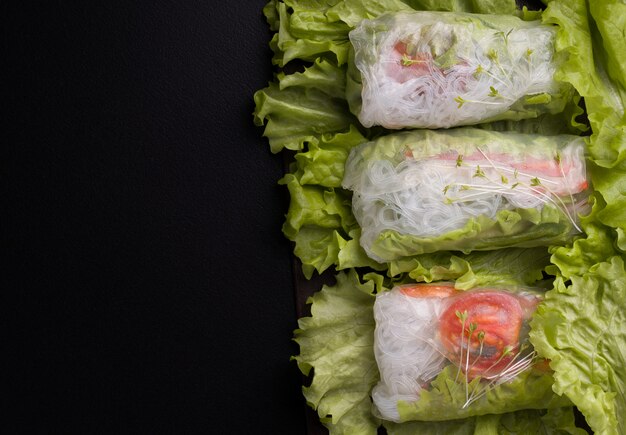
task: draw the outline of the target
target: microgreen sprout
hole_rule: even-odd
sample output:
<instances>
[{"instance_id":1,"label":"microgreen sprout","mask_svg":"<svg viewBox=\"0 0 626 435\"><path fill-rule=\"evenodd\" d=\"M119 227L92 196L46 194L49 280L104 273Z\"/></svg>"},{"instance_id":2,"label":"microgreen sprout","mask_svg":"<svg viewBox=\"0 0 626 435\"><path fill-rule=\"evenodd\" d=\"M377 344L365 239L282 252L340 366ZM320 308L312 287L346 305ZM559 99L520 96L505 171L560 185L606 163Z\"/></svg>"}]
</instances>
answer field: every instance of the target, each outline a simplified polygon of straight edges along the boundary
<instances>
[{"instance_id":1,"label":"microgreen sprout","mask_svg":"<svg viewBox=\"0 0 626 435\"><path fill-rule=\"evenodd\" d=\"M562 159L561 152L557 151L555 156L555 160L559 168L562 177L565 179L566 177L563 167L562 163ZM575 202L569 183L567 183L567 188L571 204L575 206ZM576 224L574 222L574 226L580 231L580 230Z\"/></svg>"},{"instance_id":2,"label":"microgreen sprout","mask_svg":"<svg viewBox=\"0 0 626 435\"><path fill-rule=\"evenodd\" d=\"M557 151L555 155L555 162L559 165L561 165L561 156L560 152Z\"/></svg>"},{"instance_id":3,"label":"microgreen sprout","mask_svg":"<svg viewBox=\"0 0 626 435\"><path fill-rule=\"evenodd\" d=\"M465 331L465 325L467 320L468 314L467 309L462 313L456 309L455 314L461 323L461 331ZM461 334L460 353L460 360L458 366L457 373L455 379L455 383L456 383L460 374L463 358L463 348L464 334ZM467 351L469 353L469 345Z\"/></svg>"},{"instance_id":4,"label":"microgreen sprout","mask_svg":"<svg viewBox=\"0 0 626 435\"><path fill-rule=\"evenodd\" d=\"M475 100L467 100L460 96L454 97L454 101L458 103L458 104L457 108L461 108L465 103L474 103L481 104L494 105L498 105L501 103L483 101Z\"/></svg>"},{"instance_id":5,"label":"microgreen sprout","mask_svg":"<svg viewBox=\"0 0 626 435\"><path fill-rule=\"evenodd\" d=\"M484 67L483 65L479 64L476 68L473 73L473 76L476 80L481 74L485 74L495 80L501 84L507 87L510 83L510 79L508 76L506 77L509 81L509 84L508 84L497 76L493 74ZM496 56L497 58L497 53Z\"/></svg>"},{"instance_id":6,"label":"microgreen sprout","mask_svg":"<svg viewBox=\"0 0 626 435\"><path fill-rule=\"evenodd\" d=\"M416 63L424 63L427 61L418 59L413 59L410 57L405 53L402 56L402 57L400 62L402 66L407 67L408 67Z\"/></svg>"},{"instance_id":7,"label":"microgreen sprout","mask_svg":"<svg viewBox=\"0 0 626 435\"><path fill-rule=\"evenodd\" d=\"M496 171L499 176L500 174L500 178L503 184L508 184L508 179L503 173L496 165L490 157L479 147L476 148L489 163L490 166Z\"/></svg>"},{"instance_id":8,"label":"microgreen sprout","mask_svg":"<svg viewBox=\"0 0 626 435\"><path fill-rule=\"evenodd\" d=\"M464 327L464 323L466 320L468 315L467 311L465 311L462 313L458 310L454 312L456 316L463 324Z\"/></svg>"},{"instance_id":9,"label":"microgreen sprout","mask_svg":"<svg viewBox=\"0 0 626 435\"><path fill-rule=\"evenodd\" d=\"M492 86L489 86L489 93L488 95L493 98L502 98L506 100L513 101L513 98L508 97L501 94L497 89Z\"/></svg>"},{"instance_id":10,"label":"microgreen sprout","mask_svg":"<svg viewBox=\"0 0 626 435\"><path fill-rule=\"evenodd\" d=\"M476 170L473 176L474 177L478 177L485 178L486 176L484 172L480 167L480 165L477 165Z\"/></svg>"},{"instance_id":11,"label":"microgreen sprout","mask_svg":"<svg viewBox=\"0 0 626 435\"><path fill-rule=\"evenodd\" d=\"M469 335L468 336L469 339L473 333L476 329L477 328L477 324L473 322L472 321L469 325L469 327L467 330Z\"/></svg>"},{"instance_id":12,"label":"microgreen sprout","mask_svg":"<svg viewBox=\"0 0 626 435\"><path fill-rule=\"evenodd\" d=\"M506 345L503 349L501 354L500 357L485 370L484 369L484 373L489 373L489 371L495 367L508 355L514 350L514 347L510 345Z\"/></svg>"},{"instance_id":13,"label":"microgreen sprout","mask_svg":"<svg viewBox=\"0 0 626 435\"><path fill-rule=\"evenodd\" d=\"M495 87L491 86L490 87L490 91L488 95L489 97L507 99L505 100L513 101L513 99L509 97L507 97L499 93L499 92Z\"/></svg>"},{"instance_id":14,"label":"microgreen sprout","mask_svg":"<svg viewBox=\"0 0 626 435\"><path fill-rule=\"evenodd\" d=\"M511 80L510 76L503 68L500 62L499 61L498 53L495 49L491 49L486 53L487 58L491 60L498 68L504 77L508 80L509 84L510 86L511 84ZM495 76L491 75L491 76L495 78ZM500 80L499 81L502 83Z\"/></svg>"},{"instance_id":15,"label":"microgreen sprout","mask_svg":"<svg viewBox=\"0 0 626 435\"><path fill-rule=\"evenodd\" d=\"M459 154L457 157L456 162L456 167L460 167L462 165L463 161L463 155Z\"/></svg>"},{"instance_id":16,"label":"microgreen sprout","mask_svg":"<svg viewBox=\"0 0 626 435\"><path fill-rule=\"evenodd\" d=\"M482 355L484 344L485 334L486 336L485 331L480 331L478 332L477 337L479 345L479 350L478 354L473 363L469 370L471 370L481 357Z\"/></svg>"},{"instance_id":17,"label":"microgreen sprout","mask_svg":"<svg viewBox=\"0 0 626 435\"><path fill-rule=\"evenodd\" d=\"M534 50L530 48L529 47L526 51L526 58L529 59L532 54Z\"/></svg>"},{"instance_id":18,"label":"microgreen sprout","mask_svg":"<svg viewBox=\"0 0 626 435\"><path fill-rule=\"evenodd\" d=\"M469 357L471 346L471 340L473 333L476 329L478 325L474 322L470 322L468 330L467 328L468 335L467 348L466 352L465 373L466 397L466 401L468 400L469 396Z\"/></svg>"},{"instance_id":19,"label":"microgreen sprout","mask_svg":"<svg viewBox=\"0 0 626 435\"><path fill-rule=\"evenodd\" d=\"M582 232L582 229L578 225L572 215L570 211L561 198L561 197L555 194L549 188L542 184L540 178L534 177L531 181L531 185L530 190L546 200L545 202L549 202L559 209L563 211L577 231ZM572 204L575 204L572 194L568 185L568 190ZM546 193L539 189L535 189L536 186L540 186L544 188L548 192ZM552 198L555 197L558 203ZM565 176L561 168L562 173L565 178Z\"/></svg>"},{"instance_id":20,"label":"microgreen sprout","mask_svg":"<svg viewBox=\"0 0 626 435\"><path fill-rule=\"evenodd\" d=\"M532 366L537 358L537 354L534 350L528 353L524 352L530 348L525 344L520 350L506 365L497 375L487 378L492 380L486 385L477 385L463 406L463 410L472 403L478 400L494 388L501 384L509 381ZM507 354L511 352L513 349L512 346ZM523 357L519 358L521 355L525 355ZM506 351L507 347L503 350Z\"/></svg>"},{"instance_id":21,"label":"microgreen sprout","mask_svg":"<svg viewBox=\"0 0 626 435\"><path fill-rule=\"evenodd\" d=\"M513 31L512 27L508 32L504 33L504 31L502 31L496 32L496 35L498 35L502 37L506 45L507 43L508 45L508 38L512 32Z\"/></svg>"}]
</instances>

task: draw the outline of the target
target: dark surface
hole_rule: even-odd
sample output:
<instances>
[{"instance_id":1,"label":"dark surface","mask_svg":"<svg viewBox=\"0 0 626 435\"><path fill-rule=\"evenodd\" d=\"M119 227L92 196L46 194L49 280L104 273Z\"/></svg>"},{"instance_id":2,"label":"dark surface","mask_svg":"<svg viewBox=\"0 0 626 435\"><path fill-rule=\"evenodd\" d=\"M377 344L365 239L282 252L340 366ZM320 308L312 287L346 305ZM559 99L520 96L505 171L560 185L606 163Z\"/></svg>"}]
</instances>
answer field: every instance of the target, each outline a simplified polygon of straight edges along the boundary
<instances>
[{"instance_id":1,"label":"dark surface","mask_svg":"<svg viewBox=\"0 0 626 435\"><path fill-rule=\"evenodd\" d=\"M282 157L271 155L260 130L252 126L253 92L267 84L272 74L268 42L271 36L261 12L266 1L224 2L154 0L121 2L115 6L92 2L47 2L29 10L23 5L19 14L4 3L3 47L9 50L10 61L2 62L12 78L3 105L11 110L9 136L2 139L8 152L2 160L2 177L8 203L3 210L3 245L13 260L3 268L3 293L15 297L9 318L17 345L3 352L12 365L8 390L2 389L11 408L4 433L304 433L307 425L297 366L288 358L298 350L291 339L296 320L290 246L279 231L288 203L286 190L276 184L282 173Z\"/></svg>"}]
</instances>

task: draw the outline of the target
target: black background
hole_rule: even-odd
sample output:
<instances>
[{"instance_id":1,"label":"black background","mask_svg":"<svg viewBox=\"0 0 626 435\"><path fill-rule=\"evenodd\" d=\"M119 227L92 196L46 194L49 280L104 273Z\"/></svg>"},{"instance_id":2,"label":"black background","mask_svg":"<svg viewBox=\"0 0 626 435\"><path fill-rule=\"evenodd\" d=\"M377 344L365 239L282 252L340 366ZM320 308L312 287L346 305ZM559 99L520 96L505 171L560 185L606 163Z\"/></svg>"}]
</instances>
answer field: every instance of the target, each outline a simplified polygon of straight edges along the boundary
<instances>
[{"instance_id":1,"label":"black background","mask_svg":"<svg viewBox=\"0 0 626 435\"><path fill-rule=\"evenodd\" d=\"M305 433L305 407L296 365L288 359L298 348L291 340L296 321L290 246L279 231L288 205L286 188L276 185L283 172L283 158L271 154L261 130L252 125L253 93L272 79L270 32L261 13L266 0L227 2L153 0L121 2L85 2L51 1L35 6L20 5L19 13L4 3L4 68L11 78L5 81L4 106L10 111L3 137L3 245L12 260L3 267L4 294L11 297L5 331L18 340L3 352L13 368L4 372L10 382L3 394L11 416L2 425L12 433L282 433Z\"/></svg>"}]
</instances>

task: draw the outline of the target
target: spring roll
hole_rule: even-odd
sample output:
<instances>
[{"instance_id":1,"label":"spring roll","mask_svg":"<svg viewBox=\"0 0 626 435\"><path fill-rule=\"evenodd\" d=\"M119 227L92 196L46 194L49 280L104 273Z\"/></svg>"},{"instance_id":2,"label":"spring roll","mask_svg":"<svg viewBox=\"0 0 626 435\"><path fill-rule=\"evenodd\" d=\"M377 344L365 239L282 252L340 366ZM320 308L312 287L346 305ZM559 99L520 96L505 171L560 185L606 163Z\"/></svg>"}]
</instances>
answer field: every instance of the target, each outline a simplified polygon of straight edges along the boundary
<instances>
[{"instance_id":1,"label":"spring roll","mask_svg":"<svg viewBox=\"0 0 626 435\"><path fill-rule=\"evenodd\" d=\"M560 61L556 57L554 47L555 29L537 21L527 22L512 16L495 16L461 13L431 12L385 14L375 20L364 20L349 35L353 50L349 67L347 97L351 109L365 127L380 125L390 129L413 128L442 128L508 119L515 120L535 117L543 113L560 113L573 94L573 87L553 80Z\"/></svg>"},{"instance_id":2,"label":"spring roll","mask_svg":"<svg viewBox=\"0 0 626 435\"><path fill-rule=\"evenodd\" d=\"M513 247L532 247L566 243L580 230L579 214L588 212L589 187L584 157L585 147L583 138L569 135L545 136L494 132L469 128L444 131L419 130L388 135L352 149L346 163L343 187L353 191L352 210L361 228L360 244L373 260L384 262L441 250L457 250L465 252Z\"/></svg>"},{"instance_id":3,"label":"spring roll","mask_svg":"<svg viewBox=\"0 0 626 435\"><path fill-rule=\"evenodd\" d=\"M501 413L523 409L541 409L568 405L565 400L554 396L551 387L553 382L547 361L538 357L528 340L529 321L541 298L541 293L532 289L518 289L514 292L498 288L479 288L468 291L456 291L452 283L402 285L377 296L374 307L375 322L375 355L380 374L380 381L373 390L374 413L381 418L397 422L412 420L446 420L486 414Z\"/></svg>"}]
</instances>

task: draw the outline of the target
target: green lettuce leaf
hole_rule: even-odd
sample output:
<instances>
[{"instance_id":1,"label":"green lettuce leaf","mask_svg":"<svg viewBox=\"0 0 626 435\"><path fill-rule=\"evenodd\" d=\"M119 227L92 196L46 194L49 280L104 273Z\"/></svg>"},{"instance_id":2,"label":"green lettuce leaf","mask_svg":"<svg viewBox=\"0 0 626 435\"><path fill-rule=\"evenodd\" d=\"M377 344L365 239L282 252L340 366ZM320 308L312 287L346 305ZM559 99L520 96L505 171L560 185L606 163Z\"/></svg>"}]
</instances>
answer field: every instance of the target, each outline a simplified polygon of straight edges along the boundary
<instances>
[{"instance_id":1,"label":"green lettuce leaf","mask_svg":"<svg viewBox=\"0 0 626 435\"><path fill-rule=\"evenodd\" d=\"M418 282L449 281L454 281L457 289L466 290L471 288L492 285L515 286L544 286L538 282L543 281L543 272L550 263L550 255L546 248L538 248L526 249L513 248L496 251L476 252L464 255L460 253L442 252L414 257L407 260L390 263L389 275L393 276L408 272L409 277Z\"/></svg>"},{"instance_id":2,"label":"green lettuce leaf","mask_svg":"<svg viewBox=\"0 0 626 435\"><path fill-rule=\"evenodd\" d=\"M436 421L468 417L487 414L500 414L521 409L542 409L559 408L570 405L568 398L556 396L552 390L553 379L551 373L543 373L532 370L524 371L508 382L487 391L484 395L467 407L463 407L466 397L466 389L461 386L461 382L454 381L458 376L457 368L452 365L447 365L431 383L432 388L428 390L422 390L419 401L413 403L399 402L398 407L399 414L402 421L415 420ZM482 386L476 379L468 384L469 394L480 394Z\"/></svg>"},{"instance_id":3,"label":"green lettuce leaf","mask_svg":"<svg viewBox=\"0 0 626 435\"><path fill-rule=\"evenodd\" d=\"M366 140L356 128L352 126L347 133L338 133L334 135L323 135L318 141L310 142L306 152L297 153L295 157L296 163L296 170L294 174L299 180L301 184L314 184L326 187L340 188L344 175L345 162L348 156L350 149Z\"/></svg>"},{"instance_id":4,"label":"green lettuce leaf","mask_svg":"<svg viewBox=\"0 0 626 435\"><path fill-rule=\"evenodd\" d=\"M547 293L545 302L539 306L531 325L531 341L539 353L552 361L550 365L555 372L554 390L558 393L567 395L584 414L589 424L596 434L618 434L626 431L626 334L626 312L623 307L626 296L626 273L623 259L616 256L607 261L596 264L580 275L576 264L570 269L565 263L558 264L562 273L555 282L555 289Z\"/></svg>"},{"instance_id":5,"label":"green lettuce leaf","mask_svg":"<svg viewBox=\"0 0 626 435\"><path fill-rule=\"evenodd\" d=\"M623 211L626 207L626 169L624 162L626 158L626 119L624 111L626 99L625 80L626 60L623 55L626 26L626 6L622 2L602 0L588 3L582 0L569 1L551 1L542 16L545 23L556 24L560 27L557 36L557 50L568 54L568 58L557 75L558 79L572 84L584 99L592 131L588 148L593 161L592 178L596 192L604 198L607 211L598 214L598 220L606 225L624 230L626 226Z\"/></svg>"},{"instance_id":6,"label":"green lettuce leaf","mask_svg":"<svg viewBox=\"0 0 626 435\"><path fill-rule=\"evenodd\" d=\"M626 397L624 391L626 380L624 345L626 340L624 300L626 276L620 251L625 247L624 239L626 196L626 182L624 176L624 159L626 151L626 119L624 115L624 64L623 55L626 5L621 2L599 0L588 3L582 0L568 1L551 1L543 15L544 22L557 24L560 28L557 37L557 49L570 55L559 74L560 79L572 83L584 99L592 132L589 141L591 178L596 194L593 212L582 224L588 237L576 241L572 246L554 247L551 273L558 275L555 286L539 309L532 325L531 340L540 354L552 359L551 367L555 370L555 390L569 397L583 413L596 434L625 433Z\"/></svg>"},{"instance_id":7,"label":"green lettuce leaf","mask_svg":"<svg viewBox=\"0 0 626 435\"><path fill-rule=\"evenodd\" d=\"M264 9L264 13L272 30L277 31L269 45L274 52L273 63L282 66L294 59L308 60L312 61L324 54L332 56L340 65L344 62L347 54L348 46L345 36L349 29L345 23L329 20L325 13L332 5L340 2L342 0L289 0L282 2L272 0Z\"/></svg>"},{"instance_id":8,"label":"green lettuce leaf","mask_svg":"<svg viewBox=\"0 0 626 435\"><path fill-rule=\"evenodd\" d=\"M300 354L294 357L301 371L306 375L314 368L314 375L311 385L302 389L308 404L317 410L321 420L334 434L358 433L375 435L380 422L371 413L370 390L379 378L373 351L374 328L373 305L376 286L373 276L362 284L354 270L350 270L347 274L341 273L337 275L337 284L333 286L325 286L310 299L312 316L300 319L298 323L300 328L295 331L295 341L300 345Z\"/></svg>"},{"instance_id":9,"label":"green lettuce leaf","mask_svg":"<svg viewBox=\"0 0 626 435\"><path fill-rule=\"evenodd\" d=\"M338 21L342 21L351 27L355 26L364 19L373 19L385 13L416 10L433 11L464 12L505 15L510 14L517 14L515 1L511 0L462 1L454 0L346 0L330 8L327 15Z\"/></svg>"},{"instance_id":10,"label":"green lettuce leaf","mask_svg":"<svg viewBox=\"0 0 626 435\"><path fill-rule=\"evenodd\" d=\"M283 73L277 74L277 82L271 82L267 88L257 91L254 96L256 106L254 114L254 123L259 126L265 126L264 134L269 140L271 151L276 153L285 148L296 151L304 149L307 143L318 144L323 135L325 143L332 142L332 135L351 132L354 136L358 135L356 118L349 113L343 94L345 89L345 67L339 67L322 59L318 59L301 73L287 75Z\"/></svg>"},{"instance_id":11,"label":"green lettuce leaf","mask_svg":"<svg viewBox=\"0 0 626 435\"><path fill-rule=\"evenodd\" d=\"M368 257L358 242L360 235L360 230L351 210L350 194L343 189L327 188L317 185L302 185L294 174L287 174L279 183L287 185L291 199L288 213L283 228L283 232L287 238L295 242L294 254L301 260L304 274L307 279L311 277L314 271L321 273L333 265L339 270L354 267L369 267L376 270L381 270L387 268Z\"/></svg>"},{"instance_id":12,"label":"green lettuce leaf","mask_svg":"<svg viewBox=\"0 0 626 435\"><path fill-rule=\"evenodd\" d=\"M381 231L372 243L370 250L373 255L391 261L411 257L417 254L429 253L441 250L466 250L466 251L494 249L513 247L533 247L551 244L564 244L571 240L571 236L574 230L571 222L562 212L551 206L544 206L541 210L529 209L499 210L494 220L483 215L469 219L464 227L459 229L450 231L440 236L426 237L421 237L400 233L394 230L387 230ZM485 234L497 234L489 237Z\"/></svg>"}]
</instances>

